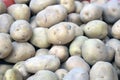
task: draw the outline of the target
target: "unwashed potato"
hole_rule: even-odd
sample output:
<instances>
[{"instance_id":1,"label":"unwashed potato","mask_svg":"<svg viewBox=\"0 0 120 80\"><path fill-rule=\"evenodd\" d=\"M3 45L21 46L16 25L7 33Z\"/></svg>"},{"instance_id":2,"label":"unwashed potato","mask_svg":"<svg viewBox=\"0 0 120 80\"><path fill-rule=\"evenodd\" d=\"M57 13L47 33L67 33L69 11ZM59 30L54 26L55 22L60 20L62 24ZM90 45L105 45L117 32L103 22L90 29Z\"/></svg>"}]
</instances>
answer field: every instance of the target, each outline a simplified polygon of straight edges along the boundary
<instances>
[{"instance_id":1,"label":"unwashed potato","mask_svg":"<svg viewBox=\"0 0 120 80\"><path fill-rule=\"evenodd\" d=\"M48 70L41 70L39 71L32 76L27 79L28 80L59 80L57 75L53 72Z\"/></svg>"},{"instance_id":2,"label":"unwashed potato","mask_svg":"<svg viewBox=\"0 0 120 80\"><path fill-rule=\"evenodd\" d=\"M67 10L61 5L51 5L53 6L49 6L43 10L39 12L36 16L36 22L38 26L43 27L50 27L64 20L67 16ZM54 19L53 17L54 15Z\"/></svg>"},{"instance_id":3,"label":"unwashed potato","mask_svg":"<svg viewBox=\"0 0 120 80\"><path fill-rule=\"evenodd\" d=\"M18 61L23 61L35 55L35 49L30 43L26 42L22 43L18 42L13 42L12 41L13 49L10 55L7 57L5 59L6 62L15 63L20 62Z\"/></svg>"},{"instance_id":4,"label":"unwashed potato","mask_svg":"<svg viewBox=\"0 0 120 80\"><path fill-rule=\"evenodd\" d=\"M49 53L49 50L47 49L45 49L41 48L43 49L38 49L36 52L35 56L46 55L50 54Z\"/></svg>"},{"instance_id":5,"label":"unwashed potato","mask_svg":"<svg viewBox=\"0 0 120 80\"><path fill-rule=\"evenodd\" d=\"M14 19L17 20L21 20L21 19L25 20L29 20L30 16L30 11L29 7L25 4L14 4L9 7L8 8L8 13L13 16Z\"/></svg>"},{"instance_id":6,"label":"unwashed potato","mask_svg":"<svg viewBox=\"0 0 120 80\"><path fill-rule=\"evenodd\" d=\"M12 68L12 65L4 64L0 64L0 75L4 75L7 70ZM1 79L0 78L0 80L1 80Z\"/></svg>"},{"instance_id":7,"label":"unwashed potato","mask_svg":"<svg viewBox=\"0 0 120 80\"><path fill-rule=\"evenodd\" d=\"M10 15L6 13L2 14L0 16L0 32L3 33L8 33L10 29L11 25L14 21L13 17Z\"/></svg>"},{"instance_id":8,"label":"unwashed potato","mask_svg":"<svg viewBox=\"0 0 120 80\"><path fill-rule=\"evenodd\" d=\"M7 10L7 8L3 1L4 0L0 0L0 14L5 13Z\"/></svg>"},{"instance_id":9,"label":"unwashed potato","mask_svg":"<svg viewBox=\"0 0 120 80\"><path fill-rule=\"evenodd\" d=\"M92 67L90 71L90 80L118 80L117 72L116 71L113 67L111 63L106 62L102 61L99 61L95 63Z\"/></svg>"},{"instance_id":10,"label":"unwashed potato","mask_svg":"<svg viewBox=\"0 0 120 80\"><path fill-rule=\"evenodd\" d=\"M19 71L15 69L8 69L5 74L3 80L23 80L23 78Z\"/></svg>"},{"instance_id":11,"label":"unwashed potato","mask_svg":"<svg viewBox=\"0 0 120 80\"><path fill-rule=\"evenodd\" d=\"M107 25L104 21L98 20L94 20L89 22L84 26L84 32L86 35L87 36L91 38L95 38L102 39L106 37L108 33L108 30Z\"/></svg>"},{"instance_id":12,"label":"unwashed potato","mask_svg":"<svg viewBox=\"0 0 120 80\"><path fill-rule=\"evenodd\" d=\"M89 76L88 71L85 70L81 68L74 68L68 72L69 73L65 75L63 79L64 80L89 80Z\"/></svg>"},{"instance_id":13,"label":"unwashed potato","mask_svg":"<svg viewBox=\"0 0 120 80\"><path fill-rule=\"evenodd\" d=\"M51 5L53 5L57 3L57 0L31 0L30 3L29 8L30 6L30 8L33 13L37 13L42 10ZM41 7L38 7L39 6Z\"/></svg>"},{"instance_id":14,"label":"unwashed potato","mask_svg":"<svg viewBox=\"0 0 120 80\"><path fill-rule=\"evenodd\" d=\"M11 52L13 48L12 43L10 39L10 36L6 33L0 33L0 43L1 41L0 46L0 59L2 59L6 57L10 54L11 54Z\"/></svg>"},{"instance_id":15,"label":"unwashed potato","mask_svg":"<svg viewBox=\"0 0 120 80\"><path fill-rule=\"evenodd\" d=\"M41 48L46 48L50 46L50 42L49 44L48 39L47 32L48 34L48 28L45 28L39 27L34 29L33 30L33 34L30 41L34 46Z\"/></svg>"},{"instance_id":16,"label":"unwashed potato","mask_svg":"<svg viewBox=\"0 0 120 80\"><path fill-rule=\"evenodd\" d=\"M71 56L76 55L81 56L82 54L82 49L81 51L82 46L86 39L87 41L88 38L84 36L79 36L75 38L71 43L69 47L69 51Z\"/></svg>"},{"instance_id":17,"label":"unwashed potato","mask_svg":"<svg viewBox=\"0 0 120 80\"><path fill-rule=\"evenodd\" d=\"M29 2L31 0L13 0L16 2L14 3L20 4L24 4Z\"/></svg>"},{"instance_id":18,"label":"unwashed potato","mask_svg":"<svg viewBox=\"0 0 120 80\"><path fill-rule=\"evenodd\" d=\"M80 18L82 22L86 23L93 20L100 19L102 16L102 11L101 7L98 6L94 4L87 4L87 5L83 7L80 13Z\"/></svg>"},{"instance_id":19,"label":"unwashed potato","mask_svg":"<svg viewBox=\"0 0 120 80\"><path fill-rule=\"evenodd\" d=\"M58 45L53 45L49 51L49 54L54 55L55 55L59 58L61 62L63 62L67 60L69 56L68 49L66 46Z\"/></svg>"},{"instance_id":20,"label":"unwashed potato","mask_svg":"<svg viewBox=\"0 0 120 80\"><path fill-rule=\"evenodd\" d=\"M42 56L38 56L30 58L25 61L25 66L28 72L33 73L35 73L40 70L47 70L54 71L58 69L60 65L60 61L59 58L54 55L40 55ZM34 64L35 64L35 65L34 66Z\"/></svg>"},{"instance_id":21,"label":"unwashed potato","mask_svg":"<svg viewBox=\"0 0 120 80\"><path fill-rule=\"evenodd\" d=\"M10 28L10 36L16 41L21 42L25 42L29 40L32 36L32 29L29 23L25 20L17 20L14 22L13 23Z\"/></svg>"},{"instance_id":22,"label":"unwashed potato","mask_svg":"<svg viewBox=\"0 0 120 80\"><path fill-rule=\"evenodd\" d=\"M75 11L76 13L80 13L83 7L83 4L79 1L75 1Z\"/></svg>"}]
</instances>

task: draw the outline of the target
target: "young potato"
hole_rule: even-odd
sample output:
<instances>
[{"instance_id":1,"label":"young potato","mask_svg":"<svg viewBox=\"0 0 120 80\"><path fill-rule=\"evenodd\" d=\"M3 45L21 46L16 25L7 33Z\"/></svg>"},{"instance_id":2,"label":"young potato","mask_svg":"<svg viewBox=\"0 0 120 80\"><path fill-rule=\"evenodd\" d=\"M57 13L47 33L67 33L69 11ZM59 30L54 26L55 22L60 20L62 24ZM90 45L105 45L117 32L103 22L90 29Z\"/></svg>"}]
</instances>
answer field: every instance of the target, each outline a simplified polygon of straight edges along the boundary
<instances>
[{"instance_id":1,"label":"young potato","mask_svg":"<svg viewBox=\"0 0 120 80\"><path fill-rule=\"evenodd\" d=\"M30 16L30 11L29 7L25 4L14 4L9 7L8 8L8 13L13 16L14 19L17 20L21 20L21 19L25 20L29 20Z\"/></svg>"},{"instance_id":2,"label":"young potato","mask_svg":"<svg viewBox=\"0 0 120 80\"><path fill-rule=\"evenodd\" d=\"M50 42L49 44L47 35L48 31L48 28L45 28L40 27L33 29L33 34L30 41L33 45L39 48L46 48L50 46Z\"/></svg>"},{"instance_id":3,"label":"young potato","mask_svg":"<svg viewBox=\"0 0 120 80\"><path fill-rule=\"evenodd\" d=\"M92 67L90 71L90 80L118 80L117 72L116 71L112 65L112 64L107 62L101 61L99 61L95 63Z\"/></svg>"},{"instance_id":4,"label":"young potato","mask_svg":"<svg viewBox=\"0 0 120 80\"><path fill-rule=\"evenodd\" d=\"M13 48L13 49L10 55L7 57L5 59L6 62L15 63L20 62L18 61L23 61L35 55L35 49L30 43L26 42L23 43L22 41L22 43L18 42L12 42Z\"/></svg>"},{"instance_id":5,"label":"young potato","mask_svg":"<svg viewBox=\"0 0 120 80\"><path fill-rule=\"evenodd\" d=\"M56 75L58 76L59 80L63 80L64 76L67 75L68 71L64 69L57 69L55 72Z\"/></svg>"},{"instance_id":6,"label":"young potato","mask_svg":"<svg viewBox=\"0 0 120 80\"><path fill-rule=\"evenodd\" d=\"M0 33L8 33L10 29L11 25L14 21L13 17L10 15L6 13L2 14L0 16Z\"/></svg>"},{"instance_id":7,"label":"young potato","mask_svg":"<svg viewBox=\"0 0 120 80\"><path fill-rule=\"evenodd\" d=\"M60 0L60 4L64 6L67 10L68 13L73 13L71 12L75 11L75 0Z\"/></svg>"},{"instance_id":8,"label":"young potato","mask_svg":"<svg viewBox=\"0 0 120 80\"><path fill-rule=\"evenodd\" d=\"M79 36L75 38L71 43L69 47L69 51L71 56L77 55L80 56L82 55L82 49L81 51L82 46L86 39L87 41L88 38L84 36Z\"/></svg>"},{"instance_id":9,"label":"young potato","mask_svg":"<svg viewBox=\"0 0 120 80\"><path fill-rule=\"evenodd\" d=\"M0 75L4 75L7 70L12 68L12 65L4 64L0 64ZM0 80L1 80L1 79L0 78Z\"/></svg>"},{"instance_id":10,"label":"young potato","mask_svg":"<svg viewBox=\"0 0 120 80\"><path fill-rule=\"evenodd\" d=\"M7 10L7 8L3 1L4 0L0 0L0 14L5 13Z\"/></svg>"},{"instance_id":11,"label":"young potato","mask_svg":"<svg viewBox=\"0 0 120 80\"><path fill-rule=\"evenodd\" d=\"M24 4L29 2L31 0L14 0L16 4Z\"/></svg>"},{"instance_id":12,"label":"young potato","mask_svg":"<svg viewBox=\"0 0 120 80\"><path fill-rule=\"evenodd\" d=\"M102 17L102 11L101 7L98 6L94 4L87 4L87 5L83 7L80 13L80 18L82 22L86 23L90 21L98 19Z\"/></svg>"},{"instance_id":13,"label":"young potato","mask_svg":"<svg viewBox=\"0 0 120 80\"><path fill-rule=\"evenodd\" d=\"M48 55L49 54L49 50L47 49L45 49L41 48L43 49L38 49L36 52L35 56Z\"/></svg>"},{"instance_id":14,"label":"young potato","mask_svg":"<svg viewBox=\"0 0 120 80\"><path fill-rule=\"evenodd\" d=\"M48 39L50 43L55 44L66 44L70 42L74 39L75 35L75 31L74 27L70 24L68 23L70 22L61 22L53 26L48 29Z\"/></svg>"},{"instance_id":15,"label":"young potato","mask_svg":"<svg viewBox=\"0 0 120 80\"><path fill-rule=\"evenodd\" d=\"M29 23L25 20L17 20L11 25L10 30L10 36L16 41L21 42L25 42L29 40L32 36L32 29Z\"/></svg>"},{"instance_id":16,"label":"young potato","mask_svg":"<svg viewBox=\"0 0 120 80\"><path fill-rule=\"evenodd\" d=\"M106 37L108 33L108 31L107 24L104 22L100 20L95 20L88 22L84 27L84 32L86 35L87 36L91 38L95 38L102 39Z\"/></svg>"},{"instance_id":17,"label":"young potato","mask_svg":"<svg viewBox=\"0 0 120 80\"><path fill-rule=\"evenodd\" d=\"M83 4L79 1L75 1L75 11L76 13L80 13L83 7Z\"/></svg>"},{"instance_id":18,"label":"young potato","mask_svg":"<svg viewBox=\"0 0 120 80\"><path fill-rule=\"evenodd\" d=\"M59 58L61 62L63 62L67 60L69 56L68 49L66 46L58 45L53 45L49 51L49 54L54 55L55 55Z\"/></svg>"},{"instance_id":19,"label":"young potato","mask_svg":"<svg viewBox=\"0 0 120 80\"><path fill-rule=\"evenodd\" d=\"M1 41L0 46L0 59L2 59L6 57L11 54L11 52L13 48L12 43L10 39L10 36L8 34L4 33L0 33L0 43Z\"/></svg>"},{"instance_id":20,"label":"young potato","mask_svg":"<svg viewBox=\"0 0 120 80\"><path fill-rule=\"evenodd\" d=\"M57 2L57 0L51 0L53 1L49 0L34 0L36 1L32 0L30 2L29 8L30 6L31 11L36 14L37 13L49 6L52 5L56 4ZM40 6L40 7L39 8L39 6Z\"/></svg>"},{"instance_id":21,"label":"young potato","mask_svg":"<svg viewBox=\"0 0 120 80\"><path fill-rule=\"evenodd\" d=\"M25 66L28 72L33 73L35 73L40 70L47 70L54 71L58 69L60 65L60 61L59 58L54 55L40 55L42 56L38 56L31 58L27 59L25 62ZM35 64L35 65L34 66L34 64Z\"/></svg>"},{"instance_id":22,"label":"young potato","mask_svg":"<svg viewBox=\"0 0 120 80\"><path fill-rule=\"evenodd\" d=\"M67 16L67 10L61 5L51 5L53 6L49 6L43 10L39 12L36 16L36 22L38 26L43 27L50 27L64 20ZM53 17L54 17L54 18L53 19Z\"/></svg>"}]
</instances>

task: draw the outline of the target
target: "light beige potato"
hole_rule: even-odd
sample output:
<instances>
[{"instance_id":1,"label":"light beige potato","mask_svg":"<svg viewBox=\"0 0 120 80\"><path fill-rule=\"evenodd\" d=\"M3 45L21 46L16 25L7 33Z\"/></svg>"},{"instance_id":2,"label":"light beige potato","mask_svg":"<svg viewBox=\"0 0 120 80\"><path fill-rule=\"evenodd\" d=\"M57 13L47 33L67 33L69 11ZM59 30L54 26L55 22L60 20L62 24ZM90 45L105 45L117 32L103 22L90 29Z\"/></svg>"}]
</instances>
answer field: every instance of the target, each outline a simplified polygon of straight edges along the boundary
<instances>
[{"instance_id":1,"label":"light beige potato","mask_svg":"<svg viewBox=\"0 0 120 80\"><path fill-rule=\"evenodd\" d=\"M57 3L57 0L35 0L37 1L31 0L30 3L29 8L30 6L30 8L33 13L37 13L42 10L51 5L53 5ZM40 7L39 8L39 6L40 6Z\"/></svg>"},{"instance_id":2,"label":"light beige potato","mask_svg":"<svg viewBox=\"0 0 120 80\"><path fill-rule=\"evenodd\" d=\"M10 69L8 70L7 70L4 76L3 80L23 80L23 78L19 71L18 71L15 69Z\"/></svg>"},{"instance_id":3,"label":"light beige potato","mask_svg":"<svg viewBox=\"0 0 120 80\"><path fill-rule=\"evenodd\" d=\"M102 6L108 2L110 0L90 0L91 3L95 3L101 6Z\"/></svg>"},{"instance_id":4,"label":"light beige potato","mask_svg":"<svg viewBox=\"0 0 120 80\"><path fill-rule=\"evenodd\" d=\"M61 22L53 26L48 29L48 39L50 43L55 44L66 44L70 42L74 39L75 35L75 31L74 27L70 24L68 23L70 22Z\"/></svg>"},{"instance_id":5,"label":"light beige potato","mask_svg":"<svg viewBox=\"0 0 120 80\"><path fill-rule=\"evenodd\" d=\"M48 33L48 28L44 28L41 27L33 29L33 34L30 41L33 45L39 48L46 48L50 46L50 42L49 44L47 33Z\"/></svg>"},{"instance_id":6,"label":"light beige potato","mask_svg":"<svg viewBox=\"0 0 120 80\"><path fill-rule=\"evenodd\" d=\"M4 75L7 70L12 68L12 65L6 64L0 64L0 75ZM1 80L1 79L0 78L0 80Z\"/></svg>"},{"instance_id":7,"label":"light beige potato","mask_svg":"<svg viewBox=\"0 0 120 80\"><path fill-rule=\"evenodd\" d=\"M12 43L10 39L10 36L6 33L0 33L0 43L1 41L0 46L0 59L2 59L6 57L10 54L11 54L11 52L13 48Z\"/></svg>"},{"instance_id":8,"label":"light beige potato","mask_svg":"<svg viewBox=\"0 0 120 80\"><path fill-rule=\"evenodd\" d=\"M70 71L71 69L79 67L87 71L91 70L90 69L89 65L80 57L78 56L73 56L69 57L67 61L66 61L64 65L66 66L64 66L66 70Z\"/></svg>"},{"instance_id":9,"label":"light beige potato","mask_svg":"<svg viewBox=\"0 0 120 80\"><path fill-rule=\"evenodd\" d=\"M7 8L3 1L4 0L0 0L0 14L5 13L7 10Z\"/></svg>"},{"instance_id":10,"label":"light beige potato","mask_svg":"<svg viewBox=\"0 0 120 80\"><path fill-rule=\"evenodd\" d=\"M120 78L120 68L114 63L116 62L111 63L113 64L113 66L117 72L119 80Z\"/></svg>"},{"instance_id":11,"label":"light beige potato","mask_svg":"<svg viewBox=\"0 0 120 80\"><path fill-rule=\"evenodd\" d=\"M0 32L3 33L8 33L10 29L11 25L14 21L13 17L10 15L6 13L2 14L0 16Z\"/></svg>"},{"instance_id":12,"label":"light beige potato","mask_svg":"<svg viewBox=\"0 0 120 80\"><path fill-rule=\"evenodd\" d=\"M83 7L83 4L79 1L75 1L75 11L76 13L80 13Z\"/></svg>"},{"instance_id":13,"label":"light beige potato","mask_svg":"<svg viewBox=\"0 0 120 80\"><path fill-rule=\"evenodd\" d=\"M27 79L28 80L59 80L57 75L53 72L48 70L41 70L39 71L35 74Z\"/></svg>"},{"instance_id":14,"label":"light beige potato","mask_svg":"<svg viewBox=\"0 0 120 80\"><path fill-rule=\"evenodd\" d=\"M29 40L32 36L32 34L33 32L31 27L29 23L27 22L29 21L23 20L17 20L14 22L13 23L10 28L10 36L16 41L21 42L25 42Z\"/></svg>"},{"instance_id":15,"label":"light beige potato","mask_svg":"<svg viewBox=\"0 0 120 80\"><path fill-rule=\"evenodd\" d=\"M64 69L57 69L55 72L56 75L58 76L59 80L63 80L64 76L67 75L68 71Z\"/></svg>"},{"instance_id":16,"label":"light beige potato","mask_svg":"<svg viewBox=\"0 0 120 80\"><path fill-rule=\"evenodd\" d=\"M64 6L67 10L68 13L71 13L75 11L75 0L60 0L60 4Z\"/></svg>"},{"instance_id":17,"label":"light beige potato","mask_svg":"<svg viewBox=\"0 0 120 80\"><path fill-rule=\"evenodd\" d=\"M31 17L30 21L30 25L32 28L33 29L38 27L35 19L36 17L37 16L32 16L34 17Z\"/></svg>"},{"instance_id":18,"label":"light beige potato","mask_svg":"<svg viewBox=\"0 0 120 80\"><path fill-rule=\"evenodd\" d=\"M95 20L88 22L84 27L84 32L86 35L87 36L91 38L95 38L102 39L106 37L108 33L108 31L107 24L104 22L100 20Z\"/></svg>"},{"instance_id":19,"label":"light beige potato","mask_svg":"<svg viewBox=\"0 0 120 80\"><path fill-rule=\"evenodd\" d=\"M99 61L93 65L90 71L90 80L118 80L117 72L116 71L112 65L112 64L107 62L101 61Z\"/></svg>"},{"instance_id":20,"label":"light beige potato","mask_svg":"<svg viewBox=\"0 0 120 80\"><path fill-rule=\"evenodd\" d=\"M21 19L25 20L29 20L30 16L30 8L25 4L14 4L9 7L8 8L8 13L13 16L14 19L17 20L21 20Z\"/></svg>"},{"instance_id":21,"label":"light beige potato","mask_svg":"<svg viewBox=\"0 0 120 80\"><path fill-rule=\"evenodd\" d=\"M29 2L31 0L14 0L16 4L24 4Z\"/></svg>"},{"instance_id":22,"label":"light beige potato","mask_svg":"<svg viewBox=\"0 0 120 80\"><path fill-rule=\"evenodd\" d=\"M35 49L30 43L26 42L22 43L18 42L12 42L13 48L12 52L11 53L8 57L5 58L5 61L11 63L16 63L20 61L23 61L29 58L34 56L35 54Z\"/></svg>"},{"instance_id":23,"label":"light beige potato","mask_svg":"<svg viewBox=\"0 0 120 80\"><path fill-rule=\"evenodd\" d=\"M93 20L100 19L102 16L102 11L101 7L98 6L94 4L89 4L85 6L84 6L81 11L80 14L80 18L82 22L86 23Z\"/></svg>"},{"instance_id":24,"label":"light beige potato","mask_svg":"<svg viewBox=\"0 0 120 80\"><path fill-rule=\"evenodd\" d=\"M79 36L75 38L71 43L69 47L69 52L71 56L77 55L80 56L82 55L82 49L81 51L82 46L86 39L87 41L88 38L84 36Z\"/></svg>"},{"instance_id":25,"label":"light beige potato","mask_svg":"<svg viewBox=\"0 0 120 80\"><path fill-rule=\"evenodd\" d=\"M35 56L48 55L49 53L49 49L41 48L43 49L38 49L36 52Z\"/></svg>"},{"instance_id":26,"label":"light beige potato","mask_svg":"<svg viewBox=\"0 0 120 80\"><path fill-rule=\"evenodd\" d=\"M63 62L67 60L69 56L68 49L66 46L58 45L54 45L50 48L49 53L49 54L54 55L55 55L59 58L61 62Z\"/></svg>"},{"instance_id":27,"label":"light beige potato","mask_svg":"<svg viewBox=\"0 0 120 80\"><path fill-rule=\"evenodd\" d=\"M27 59L25 62L25 66L28 72L33 73L35 73L40 70L47 70L54 71L58 69L60 65L60 61L59 58L54 55L40 55L42 56L38 56L31 58ZM35 64L35 65L34 66L34 64Z\"/></svg>"}]
</instances>

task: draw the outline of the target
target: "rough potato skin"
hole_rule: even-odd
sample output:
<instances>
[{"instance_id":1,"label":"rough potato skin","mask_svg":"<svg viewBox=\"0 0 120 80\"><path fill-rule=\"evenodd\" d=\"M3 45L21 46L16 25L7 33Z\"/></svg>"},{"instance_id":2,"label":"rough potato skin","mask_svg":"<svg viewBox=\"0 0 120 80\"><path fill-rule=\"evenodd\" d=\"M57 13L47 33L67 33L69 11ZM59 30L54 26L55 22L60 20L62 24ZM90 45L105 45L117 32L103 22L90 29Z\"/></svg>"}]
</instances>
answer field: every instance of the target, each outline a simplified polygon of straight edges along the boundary
<instances>
[{"instance_id":1,"label":"rough potato skin","mask_svg":"<svg viewBox=\"0 0 120 80\"><path fill-rule=\"evenodd\" d=\"M5 13L7 10L7 8L2 0L0 0L0 14Z\"/></svg>"}]
</instances>

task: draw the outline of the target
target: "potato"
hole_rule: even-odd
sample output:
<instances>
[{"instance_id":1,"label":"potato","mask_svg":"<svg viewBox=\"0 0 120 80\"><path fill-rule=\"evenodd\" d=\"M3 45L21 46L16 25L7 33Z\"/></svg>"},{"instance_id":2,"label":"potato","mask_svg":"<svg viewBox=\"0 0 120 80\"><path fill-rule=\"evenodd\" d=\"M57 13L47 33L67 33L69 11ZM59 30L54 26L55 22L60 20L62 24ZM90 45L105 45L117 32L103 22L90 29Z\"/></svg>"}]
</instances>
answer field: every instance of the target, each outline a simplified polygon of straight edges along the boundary
<instances>
[{"instance_id":1,"label":"potato","mask_svg":"<svg viewBox=\"0 0 120 80\"><path fill-rule=\"evenodd\" d=\"M15 69L10 69L8 70L7 70L4 76L3 80L23 80L23 78L19 71L18 71Z\"/></svg>"},{"instance_id":2,"label":"potato","mask_svg":"<svg viewBox=\"0 0 120 80\"><path fill-rule=\"evenodd\" d=\"M0 75L4 75L7 70L12 68L12 65L4 64L0 64ZM0 78L0 80L1 80L1 79Z\"/></svg>"},{"instance_id":3,"label":"potato","mask_svg":"<svg viewBox=\"0 0 120 80\"><path fill-rule=\"evenodd\" d=\"M91 70L90 69L89 65L80 57L78 56L73 56L69 57L67 61L66 61L64 65L65 65L65 69L69 71L74 68L79 67L87 71Z\"/></svg>"},{"instance_id":4,"label":"potato","mask_svg":"<svg viewBox=\"0 0 120 80\"><path fill-rule=\"evenodd\" d=\"M118 76L119 80L120 78L120 68L118 68L118 66L114 63L116 62L113 62L113 66L117 72Z\"/></svg>"},{"instance_id":5,"label":"potato","mask_svg":"<svg viewBox=\"0 0 120 80\"><path fill-rule=\"evenodd\" d=\"M35 0L37 1L31 0L30 3L29 8L30 6L30 8L33 13L37 13L42 10L46 8L46 7L57 3L57 0L51 0L53 1L49 0ZM39 6L40 6L40 7L39 8Z\"/></svg>"},{"instance_id":6,"label":"potato","mask_svg":"<svg viewBox=\"0 0 120 80\"><path fill-rule=\"evenodd\" d=\"M110 0L90 0L91 3L95 3L101 6L102 6L108 2Z\"/></svg>"},{"instance_id":7,"label":"potato","mask_svg":"<svg viewBox=\"0 0 120 80\"><path fill-rule=\"evenodd\" d=\"M67 10L68 13L73 13L71 12L75 11L75 0L60 0L60 4L64 6Z\"/></svg>"},{"instance_id":8,"label":"potato","mask_svg":"<svg viewBox=\"0 0 120 80\"><path fill-rule=\"evenodd\" d=\"M102 39L106 37L108 33L107 24L104 22L100 20L94 20L89 22L85 25L84 30L84 31L86 35L87 36L91 38L95 38Z\"/></svg>"},{"instance_id":9,"label":"potato","mask_svg":"<svg viewBox=\"0 0 120 80\"><path fill-rule=\"evenodd\" d=\"M82 55L82 51L81 48L85 40L89 39L88 38L84 36L79 36L75 38L71 43L69 47L69 51L71 56L77 55L80 56Z\"/></svg>"},{"instance_id":10,"label":"potato","mask_svg":"<svg viewBox=\"0 0 120 80\"><path fill-rule=\"evenodd\" d=\"M0 16L0 32L3 33L8 33L10 29L11 24L15 21L14 20L12 16L6 13L2 14Z\"/></svg>"},{"instance_id":11,"label":"potato","mask_svg":"<svg viewBox=\"0 0 120 80\"><path fill-rule=\"evenodd\" d=\"M34 75L28 78L27 80L59 80L57 75L53 72L48 70L41 70L39 71Z\"/></svg>"},{"instance_id":12,"label":"potato","mask_svg":"<svg viewBox=\"0 0 120 80\"><path fill-rule=\"evenodd\" d=\"M54 55L40 55L42 56L38 56L31 58L27 59L25 62L25 66L28 72L33 73L35 73L40 70L47 70L54 71L58 69L60 65L60 61L59 58ZM35 65L34 66L34 64L35 64Z\"/></svg>"},{"instance_id":13,"label":"potato","mask_svg":"<svg viewBox=\"0 0 120 80\"><path fill-rule=\"evenodd\" d=\"M5 58L5 61L11 63L16 63L20 61L23 61L35 55L35 49L30 43L26 42L22 43L18 42L12 42L13 48L12 52L11 53L8 57Z\"/></svg>"},{"instance_id":14,"label":"potato","mask_svg":"<svg viewBox=\"0 0 120 80\"><path fill-rule=\"evenodd\" d=\"M83 7L83 4L80 2L79 1L75 1L75 11L76 13L80 13Z\"/></svg>"},{"instance_id":15,"label":"potato","mask_svg":"<svg viewBox=\"0 0 120 80\"><path fill-rule=\"evenodd\" d=\"M94 4L89 4L85 6L84 6L80 13L80 18L82 22L86 23L90 21L98 19L102 17L102 9L98 6Z\"/></svg>"},{"instance_id":16,"label":"potato","mask_svg":"<svg viewBox=\"0 0 120 80\"><path fill-rule=\"evenodd\" d=\"M16 2L14 3L20 4L24 4L29 2L31 0L13 0Z\"/></svg>"},{"instance_id":17,"label":"potato","mask_svg":"<svg viewBox=\"0 0 120 80\"><path fill-rule=\"evenodd\" d=\"M72 25L66 22L61 22L53 26L48 29L48 39L50 43L55 44L66 44L70 42L74 39L75 35L75 30L73 26L70 26Z\"/></svg>"},{"instance_id":18,"label":"potato","mask_svg":"<svg viewBox=\"0 0 120 80\"><path fill-rule=\"evenodd\" d=\"M51 5L53 6L49 6L43 10L39 12L36 16L36 22L38 26L43 27L50 27L64 20L67 16L67 10L61 5ZM53 17L54 15L54 19ZM33 0L33 1L34 1L35 0Z\"/></svg>"},{"instance_id":19,"label":"potato","mask_svg":"<svg viewBox=\"0 0 120 80\"><path fill-rule=\"evenodd\" d=\"M31 38L30 42L35 46L39 48L46 48L50 46L50 42L49 44L47 35L48 31L48 28L44 28L40 27L39 28L35 28L33 31L33 36Z\"/></svg>"},{"instance_id":20,"label":"potato","mask_svg":"<svg viewBox=\"0 0 120 80\"><path fill-rule=\"evenodd\" d=\"M32 29L29 23L25 20L17 20L11 25L10 30L10 36L16 41L21 42L25 42L29 40L32 36Z\"/></svg>"},{"instance_id":21,"label":"potato","mask_svg":"<svg viewBox=\"0 0 120 80\"><path fill-rule=\"evenodd\" d=\"M0 74L0 80L3 80L3 76L5 75Z\"/></svg>"},{"instance_id":22,"label":"potato","mask_svg":"<svg viewBox=\"0 0 120 80\"><path fill-rule=\"evenodd\" d=\"M8 13L12 15L15 20L21 20L21 19L25 20L29 20L30 16L30 11L29 7L25 4L14 4L9 7L8 8Z\"/></svg>"},{"instance_id":23,"label":"potato","mask_svg":"<svg viewBox=\"0 0 120 80\"><path fill-rule=\"evenodd\" d=\"M32 28L33 29L38 27L35 19L36 17L37 16L32 16L34 17L31 17L30 21L30 25Z\"/></svg>"},{"instance_id":24,"label":"potato","mask_svg":"<svg viewBox=\"0 0 120 80\"><path fill-rule=\"evenodd\" d=\"M68 72L68 75L67 73L63 79L64 80L89 80L89 76L88 71L85 70L81 68L74 68Z\"/></svg>"},{"instance_id":25,"label":"potato","mask_svg":"<svg viewBox=\"0 0 120 80\"><path fill-rule=\"evenodd\" d=\"M7 8L3 1L4 0L0 0L0 14L5 13L7 10Z\"/></svg>"},{"instance_id":26,"label":"potato","mask_svg":"<svg viewBox=\"0 0 120 80\"><path fill-rule=\"evenodd\" d=\"M50 48L49 53L49 54L54 55L55 55L59 58L61 62L63 62L67 60L69 56L68 49L66 46L58 45L54 45Z\"/></svg>"},{"instance_id":27,"label":"potato","mask_svg":"<svg viewBox=\"0 0 120 80\"><path fill-rule=\"evenodd\" d=\"M91 65L95 64L97 61L107 61L108 59L108 55L107 50L105 45L101 40L97 39L89 39L85 41L82 46L82 56L85 61Z\"/></svg>"},{"instance_id":28,"label":"potato","mask_svg":"<svg viewBox=\"0 0 120 80\"><path fill-rule=\"evenodd\" d=\"M13 48L12 43L8 34L4 33L0 33L0 43L1 41L0 46L0 59L2 59L8 56L11 52Z\"/></svg>"},{"instance_id":29,"label":"potato","mask_svg":"<svg viewBox=\"0 0 120 80\"><path fill-rule=\"evenodd\" d=\"M35 56L46 55L48 55L49 51L48 49L38 49L36 52Z\"/></svg>"},{"instance_id":30,"label":"potato","mask_svg":"<svg viewBox=\"0 0 120 80\"><path fill-rule=\"evenodd\" d=\"M67 75L68 71L64 69L59 69L55 71L55 74L58 76L59 80L63 80L64 76Z\"/></svg>"},{"instance_id":31,"label":"potato","mask_svg":"<svg viewBox=\"0 0 120 80\"><path fill-rule=\"evenodd\" d=\"M118 80L117 72L116 71L113 67L112 64L111 64L107 62L101 61L99 61L95 63L92 67L90 71L90 80Z\"/></svg>"}]
</instances>

